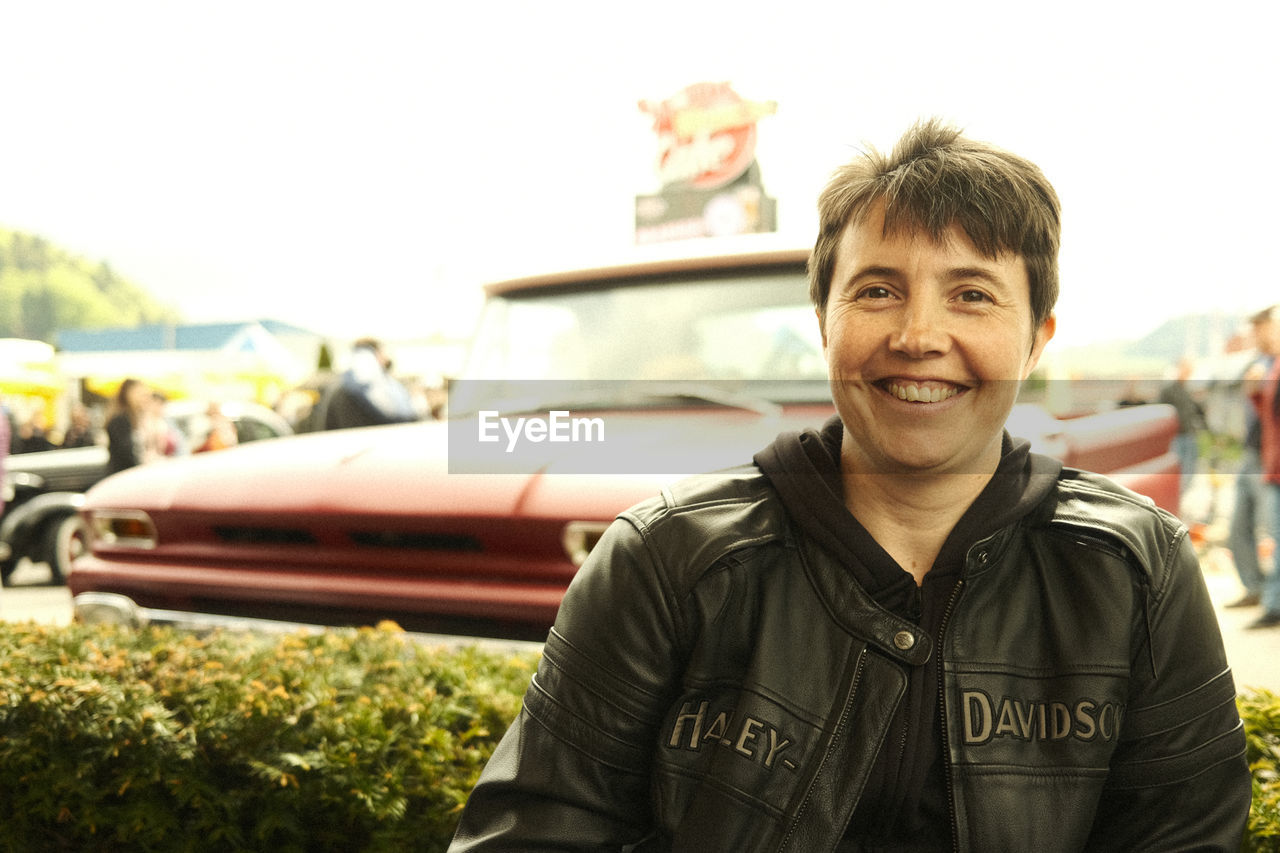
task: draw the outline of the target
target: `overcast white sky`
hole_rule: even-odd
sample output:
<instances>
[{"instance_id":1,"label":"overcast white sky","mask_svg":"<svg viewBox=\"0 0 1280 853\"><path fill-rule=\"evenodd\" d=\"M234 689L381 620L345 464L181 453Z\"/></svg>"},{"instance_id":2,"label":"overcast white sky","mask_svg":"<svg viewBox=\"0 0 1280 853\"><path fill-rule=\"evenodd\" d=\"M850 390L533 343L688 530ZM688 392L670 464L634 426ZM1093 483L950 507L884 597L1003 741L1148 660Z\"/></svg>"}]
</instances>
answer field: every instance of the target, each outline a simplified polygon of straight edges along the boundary
<instances>
[{"instance_id":1,"label":"overcast white sky","mask_svg":"<svg viewBox=\"0 0 1280 853\"><path fill-rule=\"evenodd\" d=\"M1245 312L1280 299L1272 256L1280 229L1277 159L1278 4L1232 0L1210 4L965 2L713 4L692 2L598 3L222 2L77 2L5 4L0 36L0 225L39 234L93 260L103 260L195 321L273 317L337 336L371 334L400 339L469 321L480 281L631 245L634 195L656 190L654 136L636 101L664 99L694 81L729 81L745 99L778 101L778 113L760 122L758 155L767 191L778 199L780 230L811 244L814 198L827 176L864 140L885 148L919 115L940 115L1040 163L1064 200L1063 294L1059 306L1059 346L1141 335L1169 316L1203 307Z\"/></svg>"}]
</instances>

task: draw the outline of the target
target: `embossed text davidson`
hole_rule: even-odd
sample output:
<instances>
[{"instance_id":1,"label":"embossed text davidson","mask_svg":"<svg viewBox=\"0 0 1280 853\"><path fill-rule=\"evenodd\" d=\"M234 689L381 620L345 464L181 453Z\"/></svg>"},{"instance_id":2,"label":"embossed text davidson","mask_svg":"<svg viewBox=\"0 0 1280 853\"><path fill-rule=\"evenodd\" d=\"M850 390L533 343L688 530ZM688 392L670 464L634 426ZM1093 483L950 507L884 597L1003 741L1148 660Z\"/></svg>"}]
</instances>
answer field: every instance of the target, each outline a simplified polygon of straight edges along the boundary
<instances>
[{"instance_id":1,"label":"embossed text davidson","mask_svg":"<svg viewBox=\"0 0 1280 853\"><path fill-rule=\"evenodd\" d=\"M1045 742L1064 741L1071 738L1081 741L1113 741L1118 738L1124 711L1124 704L1083 698L1070 702L1019 699L1007 696L996 698L980 690L966 690L961 693L963 706L964 740L966 745L984 745L998 738L1008 738L1028 742Z\"/></svg>"}]
</instances>

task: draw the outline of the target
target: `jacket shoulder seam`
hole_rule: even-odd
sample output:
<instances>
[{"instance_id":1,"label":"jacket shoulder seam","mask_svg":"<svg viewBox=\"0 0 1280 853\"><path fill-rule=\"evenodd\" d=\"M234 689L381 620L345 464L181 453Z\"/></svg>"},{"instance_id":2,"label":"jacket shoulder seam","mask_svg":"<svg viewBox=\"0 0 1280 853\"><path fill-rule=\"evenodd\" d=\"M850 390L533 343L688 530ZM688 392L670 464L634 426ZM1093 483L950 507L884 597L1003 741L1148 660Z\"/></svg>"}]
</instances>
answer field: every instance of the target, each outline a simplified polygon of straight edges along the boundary
<instances>
[{"instance_id":1,"label":"jacket shoulder seam","mask_svg":"<svg viewBox=\"0 0 1280 853\"><path fill-rule=\"evenodd\" d=\"M1152 595L1157 602L1164 597L1183 540L1188 533L1185 525L1154 504L1151 500L1114 483L1099 475L1073 469L1063 469L1071 475L1060 478L1058 483L1059 503L1044 525L1051 531L1076 534L1084 545L1114 550L1115 554L1129 564L1151 588ZM1124 507L1133 514L1133 524L1123 525L1108 517L1104 509L1107 505ZM1151 537L1144 543L1135 531L1146 529ZM1064 508L1062 499L1077 498L1070 509Z\"/></svg>"},{"instance_id":2,"label":"jacket shoulder seam","mask_svg":"<svg viewBox=\"0 0 1280 853\"><path fill-rule=\"evenodd\" d=\"M666 494L659 500L651 500L623 512L619 517L627 521L640 535L655 558L666 567L666 562L658 556L665 550L658 541L669 542L674 538L683 545L688 543L678 534L685 533L707 554L701 562L699 574L733 552L773 541L786 540L787 527L782 509L763 476L757 474L749 492L726 495L716 494L716 490L710 490L706 497L687 502L679 501ZM718 512L731 513L736 511L775 517L779 523L763 526L764 532L747 535L738 532L739 525L720 525L709 531L705 529L680 530L685 526L694 528L704 515L711 521Z\"/></svg>"}]
</instances>

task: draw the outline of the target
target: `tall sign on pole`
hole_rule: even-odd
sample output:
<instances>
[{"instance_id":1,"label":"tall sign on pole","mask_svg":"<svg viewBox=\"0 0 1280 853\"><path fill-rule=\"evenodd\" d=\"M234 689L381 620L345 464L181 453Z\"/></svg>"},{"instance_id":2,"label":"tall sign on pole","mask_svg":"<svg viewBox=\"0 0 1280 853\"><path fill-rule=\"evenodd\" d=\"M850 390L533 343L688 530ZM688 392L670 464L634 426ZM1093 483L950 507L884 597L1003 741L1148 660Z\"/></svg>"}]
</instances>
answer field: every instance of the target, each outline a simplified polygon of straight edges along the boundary
<instances>
[{"instance_id":1,"label":"tall sign on pole","mask_svg":"<svg viewBox=\"0 0 1280 853\"><path fill-rule=\"evenodd\" d=\"M776 112L775 101L757 102L742 99L727 82L693 84L661 102L640 101L640 109L651 116L659 147L655 165L662 187L656 195L637 195L635 213L635 242L648 243L688 238L776 231L776 200L766 196L756 155L757 121Z\"/></svg>"}]
</instances>

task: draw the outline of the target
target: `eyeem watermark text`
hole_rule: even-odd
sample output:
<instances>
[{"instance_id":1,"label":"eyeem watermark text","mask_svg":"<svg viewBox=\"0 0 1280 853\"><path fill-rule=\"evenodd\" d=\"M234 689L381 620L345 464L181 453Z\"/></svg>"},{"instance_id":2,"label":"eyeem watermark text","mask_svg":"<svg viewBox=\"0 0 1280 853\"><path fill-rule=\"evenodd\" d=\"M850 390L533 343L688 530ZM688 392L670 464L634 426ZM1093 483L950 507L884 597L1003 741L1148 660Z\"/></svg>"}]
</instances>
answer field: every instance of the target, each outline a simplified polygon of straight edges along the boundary
<instances>
[{"instance_id":1,"label":"eyeem watermark text","mask_svg":"<svg viewBox=\"0 0 1280 853\"><path fill-rule=\"evenodd\" d=\"M605 440L603 418L575 417L567 410L555 410L548 412L547 417L503 417L495 410L478 412L478 441L482 443L496 443L506 439L505 452L512 453L521 440L537 443L546 441L556 443L601 442Z\"/></svg>"}]
</instances>

